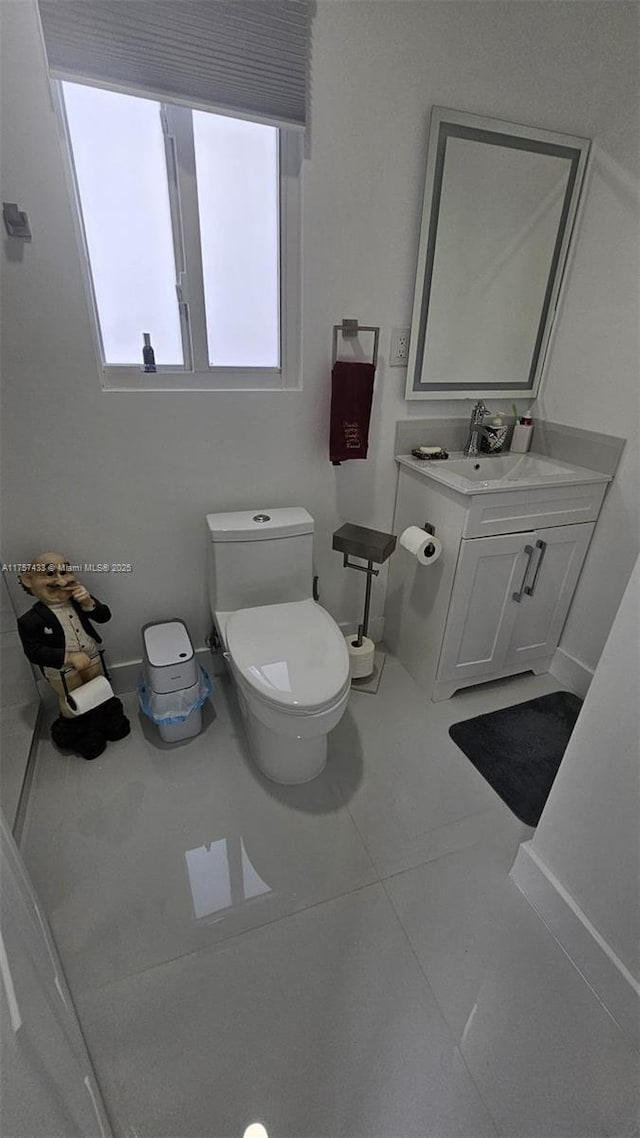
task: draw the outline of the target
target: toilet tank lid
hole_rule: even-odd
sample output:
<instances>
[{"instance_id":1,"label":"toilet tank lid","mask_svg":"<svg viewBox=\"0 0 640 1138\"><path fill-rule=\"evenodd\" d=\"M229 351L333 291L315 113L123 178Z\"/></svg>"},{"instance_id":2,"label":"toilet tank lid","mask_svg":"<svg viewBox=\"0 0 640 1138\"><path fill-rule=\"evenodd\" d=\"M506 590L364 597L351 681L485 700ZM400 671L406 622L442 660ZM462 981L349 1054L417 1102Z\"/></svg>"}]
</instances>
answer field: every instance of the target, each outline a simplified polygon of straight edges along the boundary
<instances>
[{"instance_id":1,"label":"toilet tank lid","mask_svg":"<svg viewBox=\"0 0 640 1138\"><path fill-rule=\"evenodd\" d=\"M314 532L314 520L304 507L291 507L289 508L266 509L208 514L206 519L210 541L251 541L281 537L287 537Z\"/></svg>"}]
</instances>

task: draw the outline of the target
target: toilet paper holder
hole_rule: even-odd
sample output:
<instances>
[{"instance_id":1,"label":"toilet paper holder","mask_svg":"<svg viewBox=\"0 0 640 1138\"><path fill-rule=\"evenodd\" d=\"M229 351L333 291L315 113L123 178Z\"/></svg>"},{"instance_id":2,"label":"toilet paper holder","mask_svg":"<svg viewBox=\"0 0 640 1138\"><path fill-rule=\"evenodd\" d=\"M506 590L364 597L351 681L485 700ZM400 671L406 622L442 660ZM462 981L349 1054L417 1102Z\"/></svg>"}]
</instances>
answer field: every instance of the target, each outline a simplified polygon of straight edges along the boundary
<instances>
[{"instance_id":1,"label":"toilet paper holder","mask_svg":"<svg viewBox=\"0 0 640 1138\"><path fill-rule=\"evenodd\" d=\"M422 528L428 533L432 536L435 536L436 532L435 526L431 523L425 522ZM434 547L427 547L432 549Z\"/></svg>"},{"instance_id":2,"label":"toilet paper holder","mask_svg":"<svg viewBox=\"0 0 640 1138\"><path fill-rule=\"evenodd\" d=\"M72 712L77 712L77 704L69 690L67 684L64 670L60 669L60 675L66 701ZM107 670L107 669L104 657L104 650L99 650L99 654L102 670L103 677L109 682L111 678Z\"/></svg>"},{"instance_id":3,"label":"toilet paper holder","mask_svg":"<svg viewBox=\"0 0 640 1138\"><path fill-rule=\"evenodd\" d=\"M351 568L363 572L367 575L363 621L358 627L357 639L353 644L358 647L362 647L363 639L367 636L371 594L372 578L379 575L380 570L372 568L374 562L380 564L387 560L396 547L397 539L395 535L347 523L334 532L332 548L343 553L343 567ZM366 561L366 566L353 563L348 559L354 556Z\"/></svg>"}]
</instances>

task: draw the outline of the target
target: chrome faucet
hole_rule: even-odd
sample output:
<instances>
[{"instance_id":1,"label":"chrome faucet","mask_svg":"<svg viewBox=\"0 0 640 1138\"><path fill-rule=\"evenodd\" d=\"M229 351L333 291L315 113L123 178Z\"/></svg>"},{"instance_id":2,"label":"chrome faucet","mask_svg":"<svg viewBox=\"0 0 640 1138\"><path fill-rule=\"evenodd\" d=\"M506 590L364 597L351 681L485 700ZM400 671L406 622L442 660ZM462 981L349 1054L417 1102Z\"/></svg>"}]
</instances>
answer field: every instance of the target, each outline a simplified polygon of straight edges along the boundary
<instances>
[{"instance_id":1,"label":"chrome faucet","mask_svg":"<svg viewBox=\"0 0 640 1138\"><path fill-rule=\"evenodd\" d=\"M489 413L485 403L481 400L476 403L472 409L469 430L469 436L463 452L466 457L475 457L478 453L478 446L479 438L484 434L486 438L488 433L482 424L483 417Z\"/></svg>"}]
</instances>

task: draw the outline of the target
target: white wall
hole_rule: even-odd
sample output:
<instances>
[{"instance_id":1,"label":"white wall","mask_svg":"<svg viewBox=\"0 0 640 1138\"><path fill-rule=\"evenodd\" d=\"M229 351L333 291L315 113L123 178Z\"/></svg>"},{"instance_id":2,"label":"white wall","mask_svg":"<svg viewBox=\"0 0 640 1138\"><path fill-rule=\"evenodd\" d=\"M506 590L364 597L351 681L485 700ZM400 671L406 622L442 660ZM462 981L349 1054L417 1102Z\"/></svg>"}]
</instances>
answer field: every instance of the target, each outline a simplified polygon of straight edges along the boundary
<instances>
[{"instance_id":1,"label":"white wall","mask_svg":"<svg viewBox=\"0 0 640 1138\"><path fill-rule=\"evenodd\" d=\"M534 853L559 881L631 974L640 982L640 903L638 845L638 810L640 794L640 559L631 577L579 717L531 844Z\"/></svg>"},{"instance_id":2,"label":"white wall","mask_svg":"<svg viewBox=\"0 0 640 1138\"><path fill-rule=\"evenodd\" d=\"M0 806L10 826L14 826L34 734L38 717L39 697L32 669L25 657L17 631L15 614L4 580L0 584L0 729L2 740L0 751Z\"/></svg>"},{"instance_id":3,"label":"white wall","mask_svg":"<svg viewBox=\"0 0 640 1138\"><path fill-rule=\"evenodd\" d=\"M2 197L28 210L35 238L15 260L4 240L3 345L4 395L4 561L24 558L53 545L78 560L132 561L133 575L86 582L115 610L107 641L112 663L139 656L139 628L145 621L180 614L200 645L209 627L205 601L203 515L212 510L302 502L318 520L317 555L323 601L339 620L355 622L362 612L362 575L343 570L341 557L331 551L331 532L345 521L391 529L395 486L393 442L396 419L450 414L452 404L404 403L404 370L385 368L391 326L409 324L422 193L429 107L434 103L594 138L597 160L560 332L553 346L543 410L549 418L632 438L619 479L610 495L565 636L567 650L594 667L639 544L633 462L637 462L637 357L634 267L638 238L635 192L637 141L631 108L637 107L637 5L606 2L470 3L390 0L320 0L314 27L310 133L304 171L303 389L292 393L101 393L94 367L89 322L32 0L3 0L4 87ZM382 326L369 459L332 468L327 457L331 328L345 316ZM382 615L383 577L374 584L372 617ZM453 405L466 415L469 403Z\"/></svg>"},{"instance_id":4,"label":"white wall","mask_svg":"<svg viewBox=\"0 0 640 1138\"><path fill-rule=\"evenodd\" d=\"M637 157L639 120L637 114L617 114L618 139L613 131L608 145L595 145L587 199L568 287L561 309L544 389L536 407L543 418L627 438L622 462L606 500L561 643L564 650L593 669L599 657L640 546L640 511L637 500L640 483L640 384L638 374L640 351L640 320L639 297L640 267L638 177L630 159ZM638 108L638 94L619 105ZM637 85L640 68L636 62L631 73Z\"/></svg>"},{"instance_id":5,"label":"white wall","mask_svg":"<svg viewBox=\"0 0 640 1138\"><path fill-rule=\"evenodd\" d=\"M640 796L640 557L632 574L533 839L521 845L510 875L635 1046L640 1047L640 862L638 856L638 810Z\"/></svg>"}]
</instances>

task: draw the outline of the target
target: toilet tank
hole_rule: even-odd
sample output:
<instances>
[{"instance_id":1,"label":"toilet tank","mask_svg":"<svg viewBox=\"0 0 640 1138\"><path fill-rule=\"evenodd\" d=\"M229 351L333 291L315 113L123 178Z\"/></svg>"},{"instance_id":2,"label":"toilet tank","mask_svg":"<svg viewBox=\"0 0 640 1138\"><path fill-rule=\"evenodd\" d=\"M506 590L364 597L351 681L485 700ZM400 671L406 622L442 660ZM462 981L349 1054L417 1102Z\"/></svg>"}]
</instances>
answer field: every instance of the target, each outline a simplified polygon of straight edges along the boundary
<instances>
[{"instance_id":1,"label":"toilet tank","mask_svg":"<svg viewBox=\"0 0 640 1138\"><path fill-rule=\"evenodd\" d=\"M314 520L303 507L293 507L212 514L207 515L208 553L208 590L211 612L227 612L245 608L307 599L312 596L313 568L313 540Z\"/></svg>"}]
</instances>

